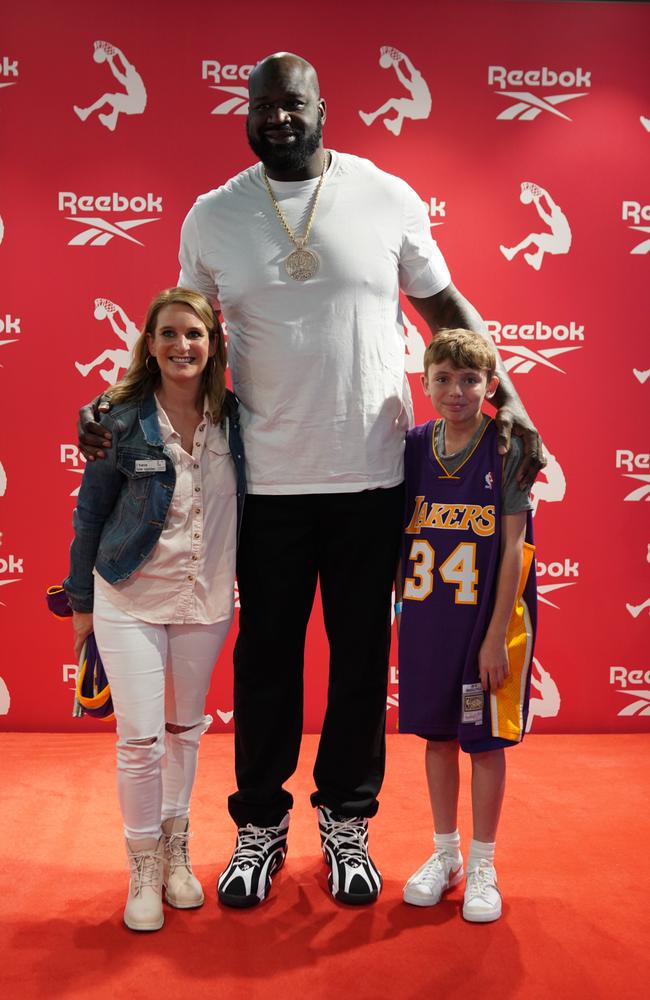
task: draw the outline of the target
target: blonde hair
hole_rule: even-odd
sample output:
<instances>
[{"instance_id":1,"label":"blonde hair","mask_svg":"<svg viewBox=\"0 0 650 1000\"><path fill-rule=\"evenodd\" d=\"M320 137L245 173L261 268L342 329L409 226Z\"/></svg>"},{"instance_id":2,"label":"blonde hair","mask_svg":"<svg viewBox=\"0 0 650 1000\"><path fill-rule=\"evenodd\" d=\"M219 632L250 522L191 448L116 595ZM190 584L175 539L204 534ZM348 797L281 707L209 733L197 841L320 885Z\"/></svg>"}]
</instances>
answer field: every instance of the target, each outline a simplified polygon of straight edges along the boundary
<instances>
[{"instance_id":1,"label":"blonde hair","mask_svg":"<svg viewBox=\"0 0 650 1000\"><path fill-rule=\"evenodd\" d=\"M147 335L154 336L158 315L163 307L173 304L188 305L207 328L211 344L216 342L216 350L203 371L201 387L202 395L208 397L208 405L214 422L221 420L225 397L225 381L226 351L223 331L216 313L209 301L200 293L191 289L176 287L163 290L150 303L140 335L133 349L130 366L121 380L105 392L113 404L142 399L152 394L162 384L159 368L151 372L147 367L147 361L150 356L147 341Z\"/></svg>"},{"instance_id":2,"label":"blonde hair","mask_svg":"<svg viewBox=\"0 0 650 1000\"><path fill-rule=\"evenodd\" d=\"M489 341L479 334L465 329L446 329L439 332L428 345L425 351L423 364L425 377L430 365L449 361L453 367L460 369L466 368L486 372L488 382L495 373L497 356L494 348Z\"/></svg>"}]
</instances>

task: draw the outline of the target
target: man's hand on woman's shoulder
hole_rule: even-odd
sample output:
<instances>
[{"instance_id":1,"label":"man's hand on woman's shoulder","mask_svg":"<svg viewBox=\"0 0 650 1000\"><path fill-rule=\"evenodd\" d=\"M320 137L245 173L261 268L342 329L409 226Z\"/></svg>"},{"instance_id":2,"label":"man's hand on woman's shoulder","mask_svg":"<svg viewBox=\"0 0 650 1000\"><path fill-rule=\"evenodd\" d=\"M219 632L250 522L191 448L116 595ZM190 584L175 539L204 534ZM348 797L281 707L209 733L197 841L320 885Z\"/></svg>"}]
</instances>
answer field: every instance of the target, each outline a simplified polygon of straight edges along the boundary
<instances>
[{"instance_id":1,"label":"man's hand on woman's shoulder","mask_svg":"<svg viewBox=\"0 0 650 1000\"><path fill-rule=\"evenodd\" d=\"M79 447L85 458L89 461L106 458L105 451L112 447L112 434L98 422L100 413L109 412L111 408L111 404L107 397L100 396L80 408L77 426Z\"/></svg>"}]
</instances>

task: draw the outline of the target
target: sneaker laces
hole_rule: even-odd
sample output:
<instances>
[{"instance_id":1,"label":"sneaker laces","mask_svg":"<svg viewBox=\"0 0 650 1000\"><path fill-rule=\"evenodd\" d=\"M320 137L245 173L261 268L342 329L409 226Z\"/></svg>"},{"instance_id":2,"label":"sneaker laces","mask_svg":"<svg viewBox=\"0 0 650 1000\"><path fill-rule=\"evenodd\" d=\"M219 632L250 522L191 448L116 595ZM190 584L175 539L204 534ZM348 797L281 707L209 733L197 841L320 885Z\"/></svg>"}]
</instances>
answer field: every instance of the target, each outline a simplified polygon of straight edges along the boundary
<instances>
[{"instance_id":1,"label":"sneaker laces","mask_svg":"<svg viewBox=\"0 0 650 1000\"><path fill-rule=\"evenodd\" d=\"M151 887L157 890L160 888L162 880L161 860L160 855L157 851L144 851L130 854L129 859L129 867L131 878L133 895L137 895L146 887Z\"/></svg>"},{"instance_id":2,"label":"sneaker laces","mask_svg":"<svg viewBox=\"0 0 650 1000\"><path fill-rule=\"evenodd\" d=\"M250 823L238 829L237 843L230 865L253 864L258 862L261 854L273 839L277 837L281 831L280 826L272 827L257 827Z\"/></svg>"},{"instance_id":3,"label":"sneaker laces","mask_svg":"<svg viewBox=\"0 0 650 1000\"><path fill-rule=\"evenodd\" d=\"M440 850L436 850L420 871L418 876L418 880L426 878L441 876L445 880L447 877L443 857L447 857L453 865L453 858L445 852Z\"/></svg>"},{"instance_id":4,"label":"sneaker laces","mask_svg":"<svg viewBox=\"0 0 650 1000\"><path fill-rule=\"evenodd\" d=\"M488 861L482 860L477 867L467 873L467 891L470 896L478 896L484 900L489 901L489 890L498 891L495 878L493 867Z\"/></svg>"},{"instance_id":5,"label":"sneaker laces","mask_svg":"<svg viewBox=\"0 0 650 1000\"><path fill-rule=\"evenodd\" d=\"M365 863L368 858L366 839L367 831L365 818L361 817L348 817L338 820L331 818L327 821L331 828L323 839L323 847L329 844L336 849L342 862L357 867Z\"/></svg>"}]
</instances>

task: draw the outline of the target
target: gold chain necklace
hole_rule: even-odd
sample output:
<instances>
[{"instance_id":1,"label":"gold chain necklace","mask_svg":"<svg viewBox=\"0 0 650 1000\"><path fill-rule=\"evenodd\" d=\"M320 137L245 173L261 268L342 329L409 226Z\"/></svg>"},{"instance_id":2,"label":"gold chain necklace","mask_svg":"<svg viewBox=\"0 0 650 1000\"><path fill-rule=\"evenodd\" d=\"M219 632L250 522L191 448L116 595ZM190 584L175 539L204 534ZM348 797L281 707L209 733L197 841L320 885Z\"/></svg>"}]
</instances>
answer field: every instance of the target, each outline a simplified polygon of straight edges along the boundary
<instances>
[{"instance_id":1,"label":"gold chain necklace","mask_svg":"<svg viewBox=\"0 0 650 1000\"><path fill-rule=\"evenodd\" d=\"M315 191L314 198L304 233L301 238L293 232L273 192L269 182L265 166L263 170L263 179L277 215L287 235L296 248L289 255L284 261L285 269L290 277L298 281L306 281L315 275L319 266L319 258L315 252L306 248L327 168L331 160L331 154L325 153L323 160L323 165L319 181Z\"/></svg>"}]
</instances>

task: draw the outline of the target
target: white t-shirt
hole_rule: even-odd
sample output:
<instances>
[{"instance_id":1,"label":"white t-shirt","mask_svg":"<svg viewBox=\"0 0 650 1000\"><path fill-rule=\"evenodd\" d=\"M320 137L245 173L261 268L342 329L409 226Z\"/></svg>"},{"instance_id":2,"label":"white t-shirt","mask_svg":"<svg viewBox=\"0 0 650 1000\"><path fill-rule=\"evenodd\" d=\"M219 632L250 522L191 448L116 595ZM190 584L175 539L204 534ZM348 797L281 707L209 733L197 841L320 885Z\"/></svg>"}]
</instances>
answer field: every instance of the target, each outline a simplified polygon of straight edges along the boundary
<instances>
[{"instance_id":1,"label":"white t-shirt","mask_svg":"<svg viewBox=\"0 0 650 1000\"><path fill-rule=\"evenodd\" d=\"M307 246L319 256L318 274L303 283L288 277L283 262L294 248L280 222L265 187L260 163L237 175L220 188L199 197L182 226L179 284L195 288L219 302L228 327L228 349L234 389L241 401L249 491L256 494L292 494L346 492L397 485L403 478L404 435L412 413L405 371L405 344L398 290L423 298L443 290L450 282L449 271L431 235L426 206L404 181L380 170L368 160L332 152ZM303 235L318 178L304 182L269 182L293 231Z\"/></svg>"}]
</instances>

